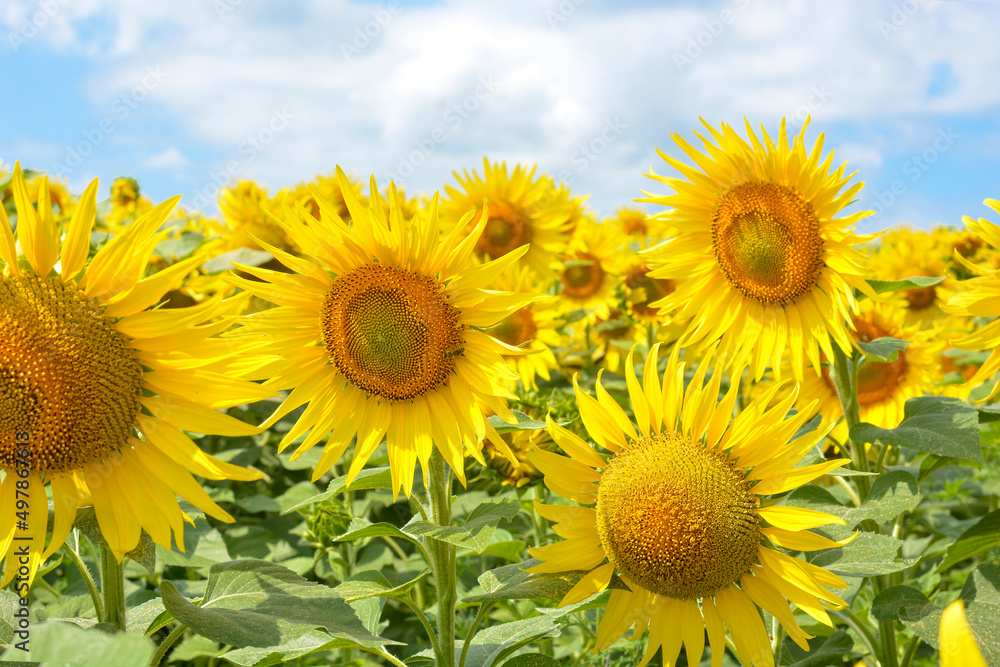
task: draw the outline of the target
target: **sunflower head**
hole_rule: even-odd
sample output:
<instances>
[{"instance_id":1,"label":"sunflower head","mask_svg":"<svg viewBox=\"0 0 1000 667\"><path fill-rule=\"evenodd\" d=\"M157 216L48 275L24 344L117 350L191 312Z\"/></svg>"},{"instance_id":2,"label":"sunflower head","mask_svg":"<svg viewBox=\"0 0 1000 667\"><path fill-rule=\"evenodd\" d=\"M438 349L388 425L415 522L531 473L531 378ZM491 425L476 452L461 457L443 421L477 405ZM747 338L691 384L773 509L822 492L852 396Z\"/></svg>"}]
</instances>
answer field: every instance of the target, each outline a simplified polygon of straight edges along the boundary
<instances>
[{"instance_id":1,"label":"sunflower head","mask_svg":"<svg viewBox=\"0 0 1000 667\"><path fill-rule=\"evenodd\" d=\"M230 282L278 307L246 317L244 333L275 360L256 368L249 377L268 380L267 387L296 388L265 426L307 401L311 403L281 443L282 449L308 431L293 459L325 438L327 444L313 477L324 475L356 439L349 477L354 478L384 437L388 449L394 490L411 493L416 461L426 467L435 446L463 482L465 449L483 464L480 442L487 438L514 463L514 455L485 418L482 405L511 423L516 420L504 401L514 396L506 386L517 378L501 356L526 354L485 332L538 299L532 294L487 289L496 275L511 271L528 247L523 246L489 263L473 262L474 249L489 221L485 213L473 224L471 210L442 236L436 195L427 208L408 219L392 182L385 202L373 177L369 185L370 202L362 201L341 169L336 174L351 219L350 226L328 205L318 220L301 207L275 221L303 253L301 259L262 241L265 248L292 273L242 266L237 268L258 280L232 277Z\"/></svg>"},{"instance_id":2,"label":"sunflower head","mask_svg":"<svg viewBox=\"0 0 1000 667\"><path fill-rule=\"evenodd\" d=\"M725 650L722 639L725 625L744 664L770 665L772 656L767 632L754 605L764 608L780 622L794 641L807 651L809 636L798 626L787 604L791 602L819 621L832 625L826 610L847 604L825 587L847 587L839 577L779 550L809 551L846 544L811 533L808 529L844 521L829 514L761 501L766 495L783 494L847 463L846 459L794 467L829 432L827 428L788 440L810 417L807 411L788 416L797 391L771 405L776 389L751 402L735 419L731 419L743 369L736 365L724 392L722 373L706 373L716 353L709 348L685 387L685 365L678 360L679 346L675 346L661 378L657 370L659 345L652 346L639 380L631 351L623 367L634 421L597 378L596 399L573 382L581 418L593 442L610 453L605 457L573 433L549 420L548 427L553 439L569 457L543 451L530 451L528 458L544 475L544 484L556 494L594 508L536 504L536 511L558 524L554 531L568 539L529 551L542 562L527 571L548 573L583 570L588 572L559 604L575 603L605 589L616 571L631 590L613 590L598 630L596 651L611 645L633 625L632 637L639 637L649 625L650 640L643 664L662 646L664 664L672 664L683 642L690 664L698 664L704 646L702 627L707 629L714 658Z\"/></svg>"},{"instance_id":3,"label":"sunflower head","mask_svg":"<svg viewBox=\"0 0 1000 667\"><path fill-rule=\"evenodd\" d=\"M700 137L706 147L703 154L675 134L673 138L701 169L695 168L661 152L663 159L682 174L682 178L648 175L676 190L674 195L649 195L641 200L673 208L662 216L677 233L670 240L646 252L652 277L676 281L676 290L654 304L665 314L689 321L683 344L699 351L721 340L733 363L749 362L754 378L759 379L768 365L777 368L786 351L791 351L793 374L801 380L804 354L819 373L821 351L832 357L832 344L848 352L851 346L845 322L857 308L853 290L874 296L864 277L867 273L863 255L852 247L873 237L853 234L853 224L872 212L857 212L842 218L834 217L854 200L862 184L847 185L852 175L844 176L844 165L831 173L831 155L822 160L822 134L810 153L804 146L805 125L790 145L783 121L776 144L762 128L762 141L747 122L747 141L724 123L720 131L705 122L711 138Z\"/></svg>"},{"instance_id":4,"label":"sunflower head","mask_svg":"<svg viewBox=\"0 0 1000 667\"><path fill-rule=\"evenodd\" d=\"M476 243L475 249L480 258L499 258L525 245L530 246L522 262L541 275L551 275L551 264L567 244L569 219L575 209L568 193L556 187L549 176L535 176L535 169L518 165L509 173L506 163L491 163L484 157L484 176L480 177L476 171L455 175L459 187L446 186L447 199L441 204L441 215L446 224L456 225L461 220L478 220L485 217L486 224ZM476 211L472 219L464 217L468 211ZM465 222L471 232L470 222Z\"/></svg>"},{"instance_id":5,"label":"sunflower head","mask_svg":"<svg viewBox=\"0 0 1000 667\"><path fill-rule=\"evenodd\" d=\"M4 209L0 208L0 332L0 469L6 473L0 484L0 497L13 499L15 483L28 485L30 516L22 523L5 522L0 530L0 552L5 558L3 586L25 567L22 549L28 549L27 578L30 582L41 562L61 547L72 527L78 506L92 503L104 539L117 559L136 547L143 530L165 549L183 543L184 515L177 502L176 493L218 520L232 520L191 477L191 472L210 479L260 479L260 473L230 465L202 452L184 431L229 435L253 435L257 430L216 410L266 398L273 392L230 376L242 348L211 337L231 324L226 318L239 302L216 299L191 309L153 309L201 260L184 260L146 278L146 269L154 249L170 232L161 228L179 198L170 199L141 216L89 257L91 232L95 223L97 180L90 184L60 234L44 176L39 183L37 201L33 201L20 165L16 163L11 186L17 214L17 245ZM21 475L14 448L28 448L29 477ZM47 546L48 512L46 487L50 487L55 516Z\"/></svg>"}]
</instances>

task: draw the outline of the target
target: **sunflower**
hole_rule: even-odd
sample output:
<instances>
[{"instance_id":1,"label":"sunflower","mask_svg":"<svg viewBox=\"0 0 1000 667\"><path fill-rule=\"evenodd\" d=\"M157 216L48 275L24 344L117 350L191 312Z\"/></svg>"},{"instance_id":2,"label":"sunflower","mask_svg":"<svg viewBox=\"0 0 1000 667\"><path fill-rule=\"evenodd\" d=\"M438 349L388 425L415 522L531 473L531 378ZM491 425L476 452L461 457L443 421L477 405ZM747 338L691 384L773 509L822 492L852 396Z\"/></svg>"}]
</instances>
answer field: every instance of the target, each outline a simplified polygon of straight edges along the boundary
<instances>
[{"instance_id":1,"label":"sunflower","mask_svg":"<svg viewBox=\"0 0 1000 667\"><path fill-rule=\"evenodd\" d=\"M259 351L277 358L252 376L277 389L295 388L282 405L262 426L267 427L304 402L310 403L279 445L282 450L308 431L292 458L297 457L328 435L325 450L312 475L315 481L332 466L358 436L347 478L353 479L385 436L389 454L393 488L410 496L416 460L425 470L435 445L464 484L463 444L481 464L480 440L487 437L513 460L513 455L482 415L480 402L509 423L516 421L504 400L513 397L505 383L515 378L501 355L520 352L483 331L536 299L531 295L483 289L495 275L512 269L527 249L523 246L489 263L473 266L470 258L487 222L484 216L466 236L471 210L445 238L440 238L436 196L427 211L408 221L401 218L394 186L390 184L390 214L387 218L373 177L370 207L354 195L346 176L339 168L337 172L353 223L349 227L337 214L332 203L320 199L321 217L306 224L287 213L281 221L285 231L305 253L302 260L260 241L292 274L239 265L239 269L263 282L231 277L232 283L280 307L246 317L244 334L262 338Z\"/></svg>"},{"instance_id":2,"label":"sunflower","mask_svg":"<svg viewBox=\"0 0 1000 667\"><path fill-rule=\"evenodd\" d=\"M297 185L290 191L290 197L295 201L301 203L314 218L320 218L320 208L316 199L317 195L330 203L345 222L350 222L350 216L343 193L334 173L329 175L317 175L311 181ZM361 183L351 175L348 175L348 181L356 197L362 198Z\"/></svg>"},{"instance_id":3,"label":"sunflower","mask_svg":"<svg viewBox=\"0 0 1000 667\"><path fill-rule=\"evenodd\" d=\"M506 163L492 164L484 157L484 178L474 170L471 175L465 170L462 176L453 173L460 187L444 186L448 198L441 203L441 218L446 224L455 225L464 220L467 227L465 231L471 232L483 212L484 200L487 219L485 231L479 236L475 249L479 257L497 259L529 243L530 247L521 261L543 277L552 275L551 263L564 251L569 238L568 227L572 209L566 203L570 201L567 189L563 197L547 175L535 177L536 168L517 165L509 175ZM471 219L465 216L471 209L477 212Z\"/></svg>"},{"instance_id":4,"label":"sunflower","mask_svg":"<svg viewBox=\"0 0 1000 667\"><path fill-rule=\"evenodd\" d=\"M280 215L289 194L287 190L281 190L273 197L269 196L268 191L251 180L241 180L232 186L224 188L219 193L219 206L231 231L226 243L231 250L242 247L257 249L264 247L254 240L259 240L289 252L299 252L294 243L283 228L275 222L274 216Z\"/></svg>"},{"instance_id":5,"label":"sunflower","mask_svg":"<svg viewBox=\"0 0 1000 667\"><path fill-rule=\"evenodd\" d=\"M940 284L905 290L907 322L921 323L930 326L937 324L944 315L942 307L954 292L954 281L949 275L947 261L950 257L951 244L942 243L939 235L930 232L902 227L884 233L879 239L878 248L873 252L869 264L879 267L879 278L885 280L898 280L915 276L946 277Z\"/></svg>"},{"instance_id":6,"label":"sunflower","mask_svg":"<svg viewBox=\"0 0 1000 667\"><path fill-rule=\"evenodd\" d=\"M111 209L103 218L103 226L109 231L116 234L121 232L126 224L151 210L153 206L150 200L141 194L139 183L132 177L119 177L113 182L111 190Z\"/></svg>"},{"instance_id":7,"label":"sunflower","mask_svg":"<svg viewBox=\"0 0 1000 667\"><path fill-rule=\"evenodd\" d=\"M684 388L684 364L678 362L676 345L660 381L657 374L658 344L646 358L642 383L636 377L631 353L624 364L634 423L597 380L597 399L574 384L581 417L593 441L613 454L608 461L576 435L552 422L547 425L555 441L570 457L534 450L527 457L543 473L546 487L565 498L596 507L535 504L537 513L558 524L553 530L566 540L530 550L531 556L544 562L525 571L547 573L581 570L589 572L562 599L559 606L576 603L606 589L616 570L630 590L613 590L599 626L595 654L611 645L633 625L632 638L637 639L649 625L650 640L641 664L645 664L662 647L664 664L673 664L683 642L690 665L699 665L707 629L714 665L721 664L726 626L744 665L773 665L769 638L755 604L772 614L799 646L808 651L807 635L793 618L788 601L812 617L833 627L825 608L842 608L846 603L825 587L847 588L847 584L829 571L788 555L770 545L798 551L811 551L845 544L808 532L810 528L845 522L835 516L787 505L761 507L761 496L788 492L848 462L840 459L803 467L792 467L825 436L825 429L787 441L809 418L805 412L785 419L796 392L767 410L768 395L754 401L732 421L740 368L723 400L717 404L722 377L718 370L704 383L715 348L707 351L688 387Z\"/></svg>"},{"instance_id":8,"label":"sunflower","mask_svg":"<svg viewBox=\"0 0 1000 667\"><path fill-rule=\"evenodd\" d=\"M484 443L483 452L489 468L495 471L502 479L501 485L521 488L541 478L541 474L528 459L528 453L536 448L552 451L555 446L550 434L546 429L535 429L533 430L519 430L501 434L502 438L516 458L516 463L511 462L506 454L489 442Z\"/></svg>"},{"instance_id":9,"label":"sunflower","mask_svg":"<svg viewBox=\"0 0 1000 667\"><path fill-rule=\"evenodd\" d=\"M582 220L566 252L561 260L558 274L562 287L561 296L565 308L591 310L593 315L606 317L616 300L615 291L621 279L623 264L621 249L625 241L612 226L600 224L589 220Z\"/></svg>"},{"instance_id":10,"label":"sunflower","mask_svg":"<svg viewBox=\"0 0 1000 667\"><path fill-rule=\"evenodd\" d=\"M995 318L1000 315L997 300L1000 295L1000 270L988 270L968 261L956 252L955 258L978 277L962 283L963 291L952 296L945 307L945 311L956 315ZM976 331L952 341L954 346L964 350L991 350L991 354L967 384L971 388L992 379L1000 367L1000 319L995 319ZM983 218L974 220L965 215L963 221L971 232L994 249L1000 249L1000 227ZM1000 392L1000 382L995 382L988 395L980 401L989 401ZM1000 201L988 198L983 203L1000 214Z\"/></svg>"},{"instance_id":11,"label":"sunflower","mask_svg":"<svg viewBox=\"0 0 1000 667\"><path fill-rule=\"evenodd\" d=\"M232 344L208 337L230 325L228 319L204 324L228 314L235 304L217 299L189 309L149 310L194 265L189 260L142 280L151 251L165 236L157 230L179 198L170 199L141 217L87 260L96 207L97 180L92 182L80 200L61 243L48 201L46 181L42 181L37 213L29 198L19 162L13 176L20 258L6 214L0 209L0 256L6 265L0 281L0 467L6 473L0 488L4 512L0 519L0 553L6 557L2 586L8 583L19 569L13 549L28 546L30 575L65 542L79 505L92 503L104 538L117 559L137 546L142 530L161 546L183 545L183 514L176 500L176 493L209 515L226 522L233 519L209 498L190 473L210 479L255 480L262 474L225 463L201 451L183 431L239 436L257 433L257 429L215 410L271 397L272 391L227 376L239 367ZM51 485L54 514L51 539L45 547L47 520L46 484ZM27 516L15 522L15 493L28 502Z\"/></svg>"},{"instance_id":12,"label":"sunflower","mask_svg":"<svg viewBox=\"0 0 1000 667\"><path fill-rule=\"evenodd\" d=\"M883 362L867 360L858 369L857 385L860 419L882 428L895 428L903 419L905 403L910 398L930 394L940 394L943 387L934 386L943 379L942 356L945 340L939 327L929 327L918 322L908 322L909 301L903 293L889 298L867 299L862 302L860 312L852 317L854 340L866 343L885 337L908 341L910 345L898 352L895 361ZM819 377L808 375L801 384L800 400L804 403L815 402L825 421L829 423L836 422L843 413L836 389L826 365ZM843 442L848 435L846 423L842 421L833 430L833 436Z\"/></svg>"},{"instance_id":13,"label":"sunflower","mask_svg":"<svg viewBox=\"0 0 1000 667\"><path fill-rule=\"evenodd\" d=\"M791 352L793 377L803 379L803 352L819 374L821 351L832 359L834 343L847 353L852 345L845 322L857 308L853 289L874 296L865 279L864 255L851 247L874 237L853 235L853 224L872 212L859 212L840 218L833 217L851 202L864 184L857 183L840 193L853 175L844 176L846 164L830 174L832 152L821 162L823 135L808 154L803 140L807 122L789 147L783 120L777 147L764 130L762 144L747 121L748 144L726 123L720 131L703 122L718 145L701 136L707 154L701 153L676 134L672 138L700 168L694 168L661 152L660 156L686 178L647 175L675 189L672 195L647 194L643 201L674 207L665 217L678 231L677 236L649 251L650 276L678 281L677 289L656 304L665 313L689 322L682 344L701 350L719 339L732 364L748 361L754 378L759 380L769 362L776 369L784 353Z\"/></svg>"},{"instance_id":14,"label":"sunflower","mask_svg":"<svg viewBox=\"0 0 1000 667\"><path fill-rule=\"evenodd\" d=\"M637 207L623 206L616 210L615 216L604 223L616 226L623 234L642 248L646 248L655 245L667 237L670 229L663 216L653 216L643 209Z\"/></svg>"},{"instance_id":15,"label":"sunflower","mask_svg":"<svg viewBox=\"0 0 1000 667\"><path fill-rule=\"evenodd\" d=\"M490 335L513 347L522 347L531 354L518 353L504 356L510 370L516 373L526 389L537 389L536 376L549 382L551 369L558 368L558 362L552 348L564 347L568 342L568 336L560 332L562 321L557 309L558 299L551 296L513 312L490 331ZM541 287L535 274L526 266L507 274L499 274L489 285L490 289L513 292L542 292Z\"/></svg>"}]
</instances>

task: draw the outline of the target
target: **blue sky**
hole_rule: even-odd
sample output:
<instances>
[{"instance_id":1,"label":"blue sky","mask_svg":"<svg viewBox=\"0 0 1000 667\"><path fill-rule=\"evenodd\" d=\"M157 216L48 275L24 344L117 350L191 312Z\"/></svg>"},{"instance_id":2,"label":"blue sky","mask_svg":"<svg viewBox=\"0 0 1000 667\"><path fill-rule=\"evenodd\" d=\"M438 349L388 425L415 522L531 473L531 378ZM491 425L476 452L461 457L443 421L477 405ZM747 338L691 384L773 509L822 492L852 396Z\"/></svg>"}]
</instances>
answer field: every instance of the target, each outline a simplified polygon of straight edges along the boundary
<instances>
[{"instance_id":1,"label":"blue sky","mask_svg":"<svg viewBox=\"0 0 1000 667\"><path fill-rule=\"evenodd\" d=\"M841 0L681 2L602 2L587 0L387 2L323 1L269 4L263 0L181 0L165 3L124 0L7 0L0 9L0 68L9 101L0 106L0 160L62 174L78 192L96 175L106 195L115 175L133 174L154 201L180 193L188 206L214 210L217 187L245 175L276 189L332 170L335 164L382 182L392 177L409 191L432 192L454 181L451 171L481 167L483 156L531 164L569 182L601 215L663 186L643 177L645 172L672 173L653 148L680 155L669 134L676 132L691 140L700 117L712 123L749 121L775 132L783 115L795 129L811 113L806 145L825 132L825 146L867 183L856 206L877 210L860 228L868 232L894 225L960 224L962 215L989 216L982 199L1000 196L1000 40L996 40L1000 3L951 0Z\"/></svg>"}]
</instances>

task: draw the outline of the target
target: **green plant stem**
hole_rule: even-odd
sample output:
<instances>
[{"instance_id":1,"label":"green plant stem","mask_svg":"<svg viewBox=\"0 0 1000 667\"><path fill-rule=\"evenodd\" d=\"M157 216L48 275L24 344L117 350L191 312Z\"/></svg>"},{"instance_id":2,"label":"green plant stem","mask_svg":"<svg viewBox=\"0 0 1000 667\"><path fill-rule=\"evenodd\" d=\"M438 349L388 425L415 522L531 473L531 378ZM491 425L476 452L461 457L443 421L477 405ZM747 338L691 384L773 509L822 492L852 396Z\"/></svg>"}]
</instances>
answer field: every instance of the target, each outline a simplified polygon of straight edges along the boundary
<instances>
[{"instance_id":1,"label":"green plant stem","mask_svg":"<svg viewBox=\"0 0 1000 667\"><path fill-rule=\"evenodd\" d=\"M428 537L429 554L437 588L438 608L438 639L437 666L442 667L455 667L455 608L457 600L455 562L455 549L450 543ZM429 462L429 482L428 495L430 500L432 520L437 525L447 527L451 522L451 472L439 451L435 448Z\"/></svg>"},{"instance_id":2,"label":"green plant stem","mask_svg":"<svg viewBox=\"0 0 1000 667\"><path fill-rule=\"evenodd\" d=\"M857 617L849 607L841 611L836 611L830 612L838 617L857 633L868 649L871 655L878 660L880 659L878 647L882 646L878 638L873 634L872 630Z\"/></svg>"},{"instance_id":3,"label":"green plant stem","mask_svg":"<svg viewBox=\"0 0 1000 667\"><path fill-rule=\"evenodd\" d=\"M440 647L438 643L436 635L426 616L419 605L408 596L397 598L408 606L415 614L424 628L429 638L436 655L440 653Z\"/></svg>"},{"instance_id":4,"label":"green plant stem","mask_svg":"<svg viewBox=\"0 0 1000 667\"><path fill-rule=\"evenodd\" d=\"M781 660L782 645L784 637L784 629L776 617L772 617L772 648L774 664L776 666L780 666Z\"/></svg>"},{"instance_id":5,"label":"green plant stem","mask_svg":"<svg viewBox=\"0 0 1000 667\"><path fill-rule=\"evenodd\" d=\"M150 667L156 667L163 659L168 651L180 638L188 627L186 624L180 623L161 643L149 663Z\"/></svg>"},{"instance_id":6,"label":"green plant stem","mask_svg":"<svg viewBox=\"0 0 1000 667\"><path fill-rule=\"evenodd\" d=\"M494 604L490 602L484 602L481 606L464 642L459 663L459 667L464 667L468 651L479 626L486 616Z\"/></svg>"},{"instance_id":7,"label":"green plant stem","mask_svg":"<svg viewBox=\"0 0 1000 667\"><path fill-rule=\"evenodd\" d=\"M841 403L849 433L852 428L860 422L857 388L858 360L853 357L848 357L838 345L833 344L834 357L831 375ZM849 435L846 444L851 454L853 463L852 467L856 470L864 472L869 472L867 454L864 443L855 442ZM859 498L863 503L870 490L870 482L867 476L856 476L854 481L858 489Z\"/></svg>"},{"instance_id":8,"label":"green plant stem","mask_svg":"<svg viewBox=\"0 0 1000 667\"><path fill-rule=\"evenodd\" d=\"M906 647L900 667L910 667L910 665L922 640L919 636L914 636L909 642Z\"/></svg>"},{"instance_id":9,"label":"green plant stem","mask_svg":"<svg viewBox=\"0 0 1000 667\"><path fill-rule=\"evenodd\" d=\"M406 663L401 661L383 649L359 647L360 650L366 652L382 657L397 667L407 667Z\"/></svg>"},{"instance_id":10,"label":"green plant stem","mask_svg":"<svg viewBox=\"0 0 1000 667\"><path fill-rule=\"evenodd\" d=\"M105 621L113 626L117 631L124 632L126 628L126 620L124 596L124 576L122 563L117 560L113 552L105 546L101 546L100 550L102 582L102 594L105 612Z\"/></svg>"},{"instance_id":11,"label":"green plant stem","mask_svg":"<svg viewBox=\"0 0 1000 667\"><path fill-rule=\"evenodd\" d=\"M104 622L105 618L105 612L102 598L95 582L88 568L76 551L74 551L67 541L62 547L79 570L91 596L94 606L98 623Z\"/></svg>"}]
</instances>

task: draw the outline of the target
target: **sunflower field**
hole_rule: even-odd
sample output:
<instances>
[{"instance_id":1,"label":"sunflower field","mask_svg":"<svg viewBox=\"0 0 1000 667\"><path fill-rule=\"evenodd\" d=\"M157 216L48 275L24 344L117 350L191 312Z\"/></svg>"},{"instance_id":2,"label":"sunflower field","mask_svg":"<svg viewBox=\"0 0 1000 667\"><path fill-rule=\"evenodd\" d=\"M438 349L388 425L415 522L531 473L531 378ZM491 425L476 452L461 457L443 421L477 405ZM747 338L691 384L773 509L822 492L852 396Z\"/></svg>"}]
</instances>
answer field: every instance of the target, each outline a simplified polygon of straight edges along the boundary
<instances>
[{"instance_id":1,"label":"sunflower field","mask_svg":"<svg viewBox=\"0 0 1000 667\"><path fill-rule=\"evenodd\" d=\"M692 143L678 133L649 174L650 190L603 220L586 208L586 196L530 166L491 162L461 170L435 194L416 196L340 169L273 192L250 180L220 190L218 217L147 199L130 176L80 192L19 164L0 165L0 500L0 659L9 663L139 665L543 667L595 665L965 667L1000 664L1000 406L1000 226L977 215L958 227L855 233L868 211L851 212L864 184L816 140L758 129L704 124Z\"/></svg>"}]
</instances>

